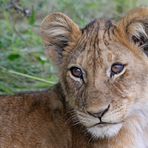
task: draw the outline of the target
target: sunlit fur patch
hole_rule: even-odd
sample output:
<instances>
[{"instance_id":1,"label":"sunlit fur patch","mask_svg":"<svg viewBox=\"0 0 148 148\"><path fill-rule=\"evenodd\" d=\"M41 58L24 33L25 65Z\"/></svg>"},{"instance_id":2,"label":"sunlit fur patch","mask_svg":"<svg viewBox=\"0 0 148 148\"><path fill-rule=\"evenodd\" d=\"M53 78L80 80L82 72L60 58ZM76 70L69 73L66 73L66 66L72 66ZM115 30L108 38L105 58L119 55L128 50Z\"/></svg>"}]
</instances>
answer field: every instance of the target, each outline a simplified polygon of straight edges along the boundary
<instances>
[{"instance_id":1,"label":"sunlit fur patch","mask_svg":"<svg viewBox=\"0 0 148 148\"><path fill-rule=\"evenodd\" d=\"M87 128L87 130L93 137L94 138L96 139L101 138L110 138L117 135L119 132L122 126L122 124L116 124L114 125L107 125L103 127L99 127L97 126L89 128Z\"/></svg>"}]
</instances>

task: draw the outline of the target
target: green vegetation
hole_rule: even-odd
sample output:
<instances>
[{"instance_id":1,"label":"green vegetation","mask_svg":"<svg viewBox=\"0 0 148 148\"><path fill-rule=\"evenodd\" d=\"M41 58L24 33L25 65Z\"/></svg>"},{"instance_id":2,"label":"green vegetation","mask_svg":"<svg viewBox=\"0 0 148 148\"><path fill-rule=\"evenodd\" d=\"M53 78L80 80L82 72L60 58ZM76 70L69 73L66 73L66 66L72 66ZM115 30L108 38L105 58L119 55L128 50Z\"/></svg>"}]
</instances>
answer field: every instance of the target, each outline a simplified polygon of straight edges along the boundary
<instances>
[{"instance_id":1,"label":"green vegetation","mask_svg":"<svg viewBox=\"0 0 148 148\"><path fill-rule=\"evenodd\" d=\"M109 18L113 18L117 19L130 9L139 6L147 4L147 0L74 0L36 0L37 1L31 0L0 0L0 95L7 94L13 94L14 92L35 90L39 90L47 88L56 83L58 79L55 75L56 71L54 67L50 62L46 56L44 52L44 48L42 44L42 41L39 35L39 27L42 20L47 14L57 11L63 12L69 16L77 23L82 27L94 18L102 17Z\"/></svg>"}]
</instances>

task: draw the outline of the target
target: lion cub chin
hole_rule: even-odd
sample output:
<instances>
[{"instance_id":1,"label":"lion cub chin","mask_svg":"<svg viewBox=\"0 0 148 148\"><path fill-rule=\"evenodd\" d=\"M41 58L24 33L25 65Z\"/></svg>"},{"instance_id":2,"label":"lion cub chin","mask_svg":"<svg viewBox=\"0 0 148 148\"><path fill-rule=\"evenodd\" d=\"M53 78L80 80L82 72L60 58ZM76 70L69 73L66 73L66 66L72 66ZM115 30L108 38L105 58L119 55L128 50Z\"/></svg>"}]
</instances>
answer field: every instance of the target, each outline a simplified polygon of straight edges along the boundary
<instances>
[{"instance_id":1,"label":"lion cub chin","mask_svg":"<svg viewBox=\"0 0 148 148\"><path fill-rule=\"evenodd\" d=\"M148 148L148 58L148 7L136 9L132 11L115 24L110 20L97 19L91 22L82 29L81 29L67 16L61 13L54 13L46 17L43 21L40 28L42 37L46 48L47 53L54 64L58 67L59 83L48 91L20 94L13 96L0 96L0 147L3 148L89 148Z\"/></svg>"},{"instance_id":2,"label":"lion cub chin","mask_svg":"<svg viewBox=\"0 0 148 148\"><path fill-rule=\"evenodd\" d=\"M110 138L116 136L119 132L122 126L122 124L118 124L116 125L107 125L98 127L98 126L93 127L89 128L87 128L87 131L92 134L92 135L95 139L102 138L102 139L105 138Z\"/></svg>"}]
</instances>

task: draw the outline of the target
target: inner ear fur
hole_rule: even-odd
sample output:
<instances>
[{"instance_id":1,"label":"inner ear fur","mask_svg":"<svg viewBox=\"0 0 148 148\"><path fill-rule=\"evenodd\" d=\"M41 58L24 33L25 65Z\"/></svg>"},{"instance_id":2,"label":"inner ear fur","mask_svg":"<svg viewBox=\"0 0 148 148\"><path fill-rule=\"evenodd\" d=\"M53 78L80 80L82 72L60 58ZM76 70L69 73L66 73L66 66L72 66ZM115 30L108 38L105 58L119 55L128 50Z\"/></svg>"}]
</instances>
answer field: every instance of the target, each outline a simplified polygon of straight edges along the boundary
<instances>
[{"instance_id":1,"label":"inner ear fur","mask_svg":"<svg viewBox=\"0 0 148 148\"><path fill-rule=\"evenodd\" d=\"M40 29L40 33L43 39L43 41L47 50L47 53L52 60L56 63L63 58L63 51L67 49L64 49L72 42L76 42L76 41L79 37L81 33L81 32L78 26L67 16L62 13L56 12L58 13L54 13L45 17L46 18L42 21ZM66 50L70 50L69 48ZM66 51L69 52L71 51Z\"/></svg>"},{"instance_id":2,"label":"inner ear fur","mask_svg":"<svg viewBox=\"0 0 148 148\"><path fill-rule=\"evenodd\" d=\"M122 41L124 41L125 44L129 44L129 42L137 46L148 56L148 7L143 7L141 8L140 8L130 11L128 15L124 17L123 18L121 21L119 21L117 28L118 29L118 33Z\"/></svg>"}]
</instances>

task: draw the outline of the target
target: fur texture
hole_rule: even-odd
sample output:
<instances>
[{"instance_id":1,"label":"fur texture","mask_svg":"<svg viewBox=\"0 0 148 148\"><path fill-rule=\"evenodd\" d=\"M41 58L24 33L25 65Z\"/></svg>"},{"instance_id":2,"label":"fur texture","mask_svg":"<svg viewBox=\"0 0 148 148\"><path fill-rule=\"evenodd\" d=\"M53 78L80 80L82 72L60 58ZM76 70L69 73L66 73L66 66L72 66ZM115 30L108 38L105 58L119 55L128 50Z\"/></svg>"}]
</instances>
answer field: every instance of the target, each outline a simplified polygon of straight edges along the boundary
<instances>
[{"instance_id":1,"label":"fur texture","mask_svg":"<svg viewBox=\"0 0 148 148\"><path fill-rule=\"evenodd\" d=\"M108 20L97 19L88 24L85 28L81 29L68 17L61 13L55 13L46 17L41 24L41 35L45 44L46 49L49 56L59 69L59 74L60 82L52 89L45 92L25 94L19 94L15 96L1 96L0 109L0 147L22 147L31 148L35 147L54 148L116 148L147 148L148 132L148 92L147 94L148 83L148 8L140 8L132 11L115 24Z\"/></svg>"}]
</instances>

